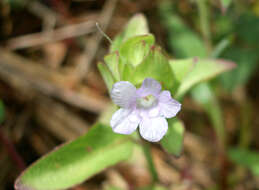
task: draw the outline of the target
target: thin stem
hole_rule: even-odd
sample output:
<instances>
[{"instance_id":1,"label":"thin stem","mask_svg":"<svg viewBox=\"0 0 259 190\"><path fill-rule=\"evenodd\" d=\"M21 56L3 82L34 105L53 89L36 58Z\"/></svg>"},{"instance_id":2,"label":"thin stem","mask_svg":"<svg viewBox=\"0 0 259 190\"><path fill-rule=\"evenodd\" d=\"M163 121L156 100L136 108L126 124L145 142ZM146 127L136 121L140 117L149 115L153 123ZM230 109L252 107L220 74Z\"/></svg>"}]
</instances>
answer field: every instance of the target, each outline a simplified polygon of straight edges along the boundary
<instances>
[{"instance_id":1,"label":"thin stem","mask_svg":"<svg viewBox=\"0 0 259 190\"><path fill-rule=\"evenodd\" d=\"M219 57L222 53L231 43L232 37L228 37L226 38L225 38L218 43L215 47L213 51L212 51L210 56L211 58L215 58Z\"/></svg>"},{"instance_id":2,"label":"thin stem","mask_svg":"<svg viewBox=\"0 0 259 190\"><path fill-rule=\"evenodd\" d=\"M99 25L100 24L96 22L96 26L98 30L110 43L111 45L113 43L110 37L103 31Z\"/></svg>"},{"instance_id":3,"label":"thin stem","mask_svg":"<svg viewBox=\"0 0 259 190\"><path fill-rule=\"evenodd\" d=\"M201 26L201 30L206 46L208 50L208 52L210 52L212 48L211 45L211 38L210 29L209 18L209 14L207 10L209 8L206 5L207 1L205 0L197 0L197 4L199 13L200 22Z\"/></svg>"},{"instance_id":4,"label":"thin stem","mask_svg":"<svg viewBox=\"0 0 259 190\"><path fill-rule=\"evenodd\" d=\"M152 181L154 185L157 181L158 183L158 176L157 171L155 167L155 166L151 152L151 147L149 143L144 140L140 137L141 140L141 143L144 154L145 155L148 166L148 168L152 176ZM140 134L138 135L140 136Z\"/></svg>"},{"instance_id":5,"label":"thin stem","mask_svg":"<svg viewBox=\"0 0 259 190\"><path fill-rule=\"evenodd\" d=\"M154 163L153 158L151 152L151 148L149 144L148 143L144 143L142 147L143 149L144 154L146 158L149 169L152 176L152 179L153 183L157 182L158 180L158 176Z\"/></svg>"}]
</instances>

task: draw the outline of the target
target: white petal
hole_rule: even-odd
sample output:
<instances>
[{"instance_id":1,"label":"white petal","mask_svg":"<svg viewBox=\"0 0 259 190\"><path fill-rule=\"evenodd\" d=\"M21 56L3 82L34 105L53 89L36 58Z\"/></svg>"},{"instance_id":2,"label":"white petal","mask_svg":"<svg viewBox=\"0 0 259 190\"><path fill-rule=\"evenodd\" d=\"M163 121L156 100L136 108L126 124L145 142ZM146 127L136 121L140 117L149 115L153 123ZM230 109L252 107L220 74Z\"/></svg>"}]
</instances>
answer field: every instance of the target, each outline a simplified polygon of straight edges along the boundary
<instances>
[{"instance_id":1,"label":"white petal","mask_svg":"<svg viewBox=\"0 0 259 190\"><path fill-rule=\"evenodd\" d=\"M157 117L155 118L146 118L141 121L140 126L140 133L143 138L149 141L153 142L157 142L161 140L166 133L168 129L168 124L165 118L161 117Z\"/></svg>"},{"instance_id":2,"label":"white petal","mask_svg":"<svg viewBox=\"0 0 259 190\"><path fill-rule=\"evenodd\" d=\"M170 92L168 91L162 91L159 96L159 103L160 111L161 115L167 118L170 118L176 116L176 114L180 111L181 107L181 104L177 101L172 98Z\"/></svg>"},{"instance_id":3,"label":"white petal","mask_svg":"<svg viewBox=\"0 0 259 190\"><path fill-rule=\"evenodd\" d=\"M114 132L121 134L130 134L135 131L138 126L140 121L140 117L138 115L136 111L128 110L130 109L124 109L122 108L120 109L114 113L110 122L110 124Z\"/></svg>"},{"instance_id":4,"label":"white petal","mask_svg":"<svg viewBox=\"0 0 259 190\"><path fill-rule=\"evenodd\" d=\"M155 117L159 116L160 110L159 106L156 106L152 108L148 111L148 116L151 117Z\"/></svg>"},{"instance_id":5,"label":"white petal","mask_svg":"<svg viewBox=\"0 0 259 190\"><path fill-rule=\"evenodd\" d=\"M113 115L111 119L110 124L112 127L117 125L129 115L131 111L130 109L126 109L120 108L122 109L117 110Z\"/></svg>"},{"instance_id":6,"label":"white petal","mask_svg":"<svg viewBox=\"0 0 259 190\"><path fill-rule=\"evenodd\" d=\"M141 87L138 90L138 94L143 97L148 95L152 95L156 96L160 93L161 89L161 86L159 82L151 78L146 78L143 82Z\"/></svg>"},{"instance_id":7,"label":"white petal","mask_svg":"<svg viewBox=\"0 0 259 190\"><path fill-rule=\"evenodd\" d=\"M111 97L113 102L117 105L124 108L128 108L133 104L136 99L136 90L135 86L130 83L131 82L125 81L121 81L114 84L112 89L111 92Z\"/></svg>"}]
</instances>

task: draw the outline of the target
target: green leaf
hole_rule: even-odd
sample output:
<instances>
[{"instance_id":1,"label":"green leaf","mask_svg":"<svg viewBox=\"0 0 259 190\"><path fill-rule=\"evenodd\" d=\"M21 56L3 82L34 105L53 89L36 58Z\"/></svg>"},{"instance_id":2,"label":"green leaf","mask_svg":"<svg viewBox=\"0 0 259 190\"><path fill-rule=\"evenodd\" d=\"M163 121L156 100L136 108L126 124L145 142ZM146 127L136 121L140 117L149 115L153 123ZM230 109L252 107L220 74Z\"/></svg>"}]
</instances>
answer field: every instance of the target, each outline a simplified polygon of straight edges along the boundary
<instances>
[{"instance_id":1,"label":"green leaf","mask_svg":"<svg viewBox=\"0 0 259 190\"><path fill-rule=\"evenodd\" d=\"M181 82L185 77L194 67L196 63L196 59L194 58L189 58L187 59L173 60L169 60L169 64L178 82Z\"/></svg>"},{"instance_id":2,"label":"green leaf","mask_svg":"<svg viewBox=\"0 0 259 190\"><path fill-rule=\"evenodd\" d=\"M178 58L184 58L197 56L200 57L206 57L207 53L207 50L199 36L191 30L189 28L178 15L174 14L175 11L172 8L172 3L168 1L164 1L164 2L160 4L159 11L161 17L161 21L162 23L166 28L168 32L168 43L171 50Z\"/></svg>"},{"instance_id":3,"label":"green leaf","mask_svg":"<svg viewBox=\"0 0 259 190\"><path fill-rule=\"evenodd\" d=\"M115 81L111 73L107 67L107 66L102 63L98 63L98 67L100 74L101 72L102 78L103 78L106 85L109 91L110 92L114 83L115 83Z\"/></svg>"},{"instance_id":4,"label":"green leaf","mask_svg":"<svg viewBox=\"0 0 259 190\"><path fill-rule=\"evenodd\" d=\"M94 175L100 172L106 168L129 158L132 152L133 144L128 138L127 136L117 134L112 131L111 127L100 124L95 124L87 134L67 144L66 144L42 158L26 170L16 181L16 189L21 190L52 190L65 189L80 183Z\"/></svg>"},{"instance_id":5,"label":"green leaf","mask_svg":"<svg viewBox=\"0 0 259 190\"><path fill-rule=\"evenodd\" d=\"M176 156L180 156L180 155L182 152L183 147L184 129L185 131L184 126L182 122L176 118L173 118L168 120L168 130L166 134L161 141L161 144L164 149L168 152Z\"/></svg>"},{"instance_id":6,"label":"green leaf","mask_svg":"<svg viewBox=\"0 0 259 190\"><path fill-rule=\"evenodd\" d=\"M228 151L228 155L230 159L231 160L235 163L244 167L246 167L251 170L254 175L259 176L259 152L254 151L246 149L236 148L232 148Z\"/></svg>"},{"instance_id":7,"label":"green leaf","mask_svg":"<svg viewBox=\"0 0 259 190\"><path fill-rule=\"evenodd\" d=\"M150 47L154 44L155 40L154 36L152 35L143 35L139 36L133 37L129 39L124 43L122 45L120 49L120 54L122 59L123 59L129 64L133 65L134 67L140 64L143 60L148 54L150 50Z\"/></svg>"},{"instance_id":8,"label":"green leaf","mask_svg":"<svg viewBox=\"0 0 259 190\"><path fill-rule=\"evenodd\" d=\"M0 125L4 120L5 114L5 110L3 102L0 100Z\"/></svg>"},{"instance_id":9,"label":"green leaf","mask_svg":"<svg viewBox=\"0 0 259 190\"><path fill-rule=\"evenodd\" d=\"M259 40L258 36L259 30L259 19L256 15L251 12L244 12L231 24L235 27L228 33L235 31L235 41L232 42L236 44L234 44L223 52L222 57L225 59L233 60L237 64L238 68L221 76L220 79L224 88L231 92L237 87L245 85L250 79L257 69L259 65L259 59L258 48ZM224 20L227 18L225 16Z\"/></svg>"},{"instance_id":10,"label":"green leaf","mask_svg":"<svg viewBox=\"0 0 259 190\"><path fill-rule=\"evenodd\" d=\"M119 63L120 60L118 51L116 51L114 52L109 54L104 57L104 60L109 69L114 77L117 81L120 81Z\"/></svg>"},{"instance_id":11,"label":"green leaf","mask_svg":"<svg viewBox=\"0 0 259 190\"><path fill-rule=\"evenodd\" d=\"M237 68L234 70L230 72L223 74L219 79L221 82L223 87L229 91L232 91L239 86L245 85L254 73L259 64L258 63L259 58L258 51L255 47L255 49L248 49L236 47L232 47L228 49L224 53L223 57L227 59L232 60L237 64Z\"/></svg>"},{"instance_id":12,"label":"green leaf","mask_svg":"<svg viewBox=\"0 0 259 190\"><path fill-rule=\"evenodd\" d=\"M121 34L116 37L112 44L110 48L110 52L112 52L120 49L120 46L128 39L137 35L144 35L149 33L149 30L146 18L145 17L143 14L135 14L137 15L133 16Z\"/></svg>"},{"instance_id":13,"label":"green leaf","mask_svg":"<svg viewBox=\"0 0 259 190\"><path fill-rule=\"evenodd\" d=\"M218 41L221 40L226 37L230 35L236 35L236 33L234 31L237 24L235 22L236 19L232 18L230 15L224 14L217 14L213 20L213 26L214 24L213 31L213 36L214 40ZM215 47L214 46L213 51L215 50Z\"/></svg>"},{"instance_id":14,"label":"green leaf","mask_svg":"<svg viewBox=\"0 0 259 190\"><path fill-rule=\"evenodd\" d=\"M191 94L195 101L202 105L202 106L208 115L213 125L214 129L216 132L217 136L222 144L223 143L225 142L225 133L224 124L223 120L222 113L218 100L212 88L206 83L201 83L194 88L192 89Z\"/></svg>"},{"instance_id":15,"label":"green leaf","mask_svg":"<svg viewBox=\"0 0 259 190\"><path fill-rule=\"evenodd\" d=\"M172 89L177 86L176 82L177 82L169 65L168 59L167 59L163 53L162 53L160 48L156 46L152 46L151 50L148 56L144 59L142 63L138 65L135 69L128 74L124 71L124 79L131 82L136 85L140 85L143 81L146 78L150 77L157 80L161 82L163 87L167 89ZM134 73L134 75L131 74Z\"/></svg>"},{"instance_id":16,"label":"green leaf","mask_svg":"<svg viewBox=\"0 0 259 190\"><path fill-rule=\"evenodd\" d=\"M182 81L177 91L176 96L177 99L181 98L183 95L195 85L201 82L206 81L222 73L232 69L235 67L235 63L223 60L201 59L202 60L197 60L197 62L194 67Z\"/></svg>"},{"instance_id":17,"label":"green leaf","mask_svg":"<svg viewBox=\"0 0 259 190\"><path fill-rule=\"evenodd\" d=\"M258 48L259 42L258 36L259 30L259 18L257 14L249 11L244 13L239 16L236 23L234 23L236 33L238 38L244 42L249 44L251 46L256 46L253 48Z\"/></svg>"}]
</instances>

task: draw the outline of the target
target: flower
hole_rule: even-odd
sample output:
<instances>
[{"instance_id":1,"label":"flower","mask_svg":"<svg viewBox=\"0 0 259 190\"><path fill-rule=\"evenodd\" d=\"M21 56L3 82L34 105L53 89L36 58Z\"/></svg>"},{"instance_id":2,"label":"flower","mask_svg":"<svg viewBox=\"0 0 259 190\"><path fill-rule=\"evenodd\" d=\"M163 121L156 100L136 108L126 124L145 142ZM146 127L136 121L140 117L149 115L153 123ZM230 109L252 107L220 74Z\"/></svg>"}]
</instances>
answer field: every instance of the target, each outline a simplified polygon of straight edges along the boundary
<instances>
[{"instance_id":1,"label":"flower","mask_svg":"<svg viewBox=\"0 0 259 190\"><path fill-rule=\"evenodd\" d=\"M119 110L114 113L110 122L112 128L114 132L121 134L130 134L136 130L139 125L140 135L145 139L152 142L157 142L161 140L166 133L168 129L168 124L166 118L170 118L175 116L181 108L181 104L177 101L172 98L170 92L167 90L161 91L161 86L159 82L151 78L146 78L143 82L141 87L138 90L134 85L127 81L120 81L114 84L111 93L111 98L115 104L121 107Z\"/></svg>"}]
</instances>

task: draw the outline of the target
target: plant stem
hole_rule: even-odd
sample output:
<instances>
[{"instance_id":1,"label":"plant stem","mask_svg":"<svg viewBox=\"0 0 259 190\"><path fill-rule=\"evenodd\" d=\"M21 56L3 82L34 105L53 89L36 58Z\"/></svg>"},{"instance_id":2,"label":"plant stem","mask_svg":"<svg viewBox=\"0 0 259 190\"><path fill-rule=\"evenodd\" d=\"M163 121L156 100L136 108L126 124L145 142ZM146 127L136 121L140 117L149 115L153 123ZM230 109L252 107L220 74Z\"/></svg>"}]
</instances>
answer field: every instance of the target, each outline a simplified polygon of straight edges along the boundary
<instances>
[{"instance_id":1,"label":"plant stem","mask_svg":"<svg viewBox=\"0 0 259 190\"><path fill-rule=\"evenodd\" d=\"M201 30L203 37L205 41L205 44L207 48L208 52L210 52L212 48L211 43L210 24L209 26L209 14L207 10L209 8L206 5L207 1L205 0L197 0L197 4L199 13L200 22L201 26Z\"/></svg>"},{"instance_id":2,"label":"plant stem","mask_svg":"<svg viewBox=\"0 0 259 190\"><path fill-rule=\"evenodd\" d=\"M149 143L144 140L140 137L142 142L143 143L141 143L144 154L145 155L148 167L149 170L152 176L152 180L153 184L157 182L158 182L158 176L155 166L151 152L151 147Z\"/></svg>"},{"instance_id":3,"label":"plant stem","mask_svg":"<svg viewBox=\"0 0 259 190\"><path fill-rule=\"evenodd\" d=\"M231 44L232 38L230 35L229 37L222 39L215 47L211 53L210 57L212 58L216 58L219 57L222 52Z\"/></svg>"}]
</instances>

